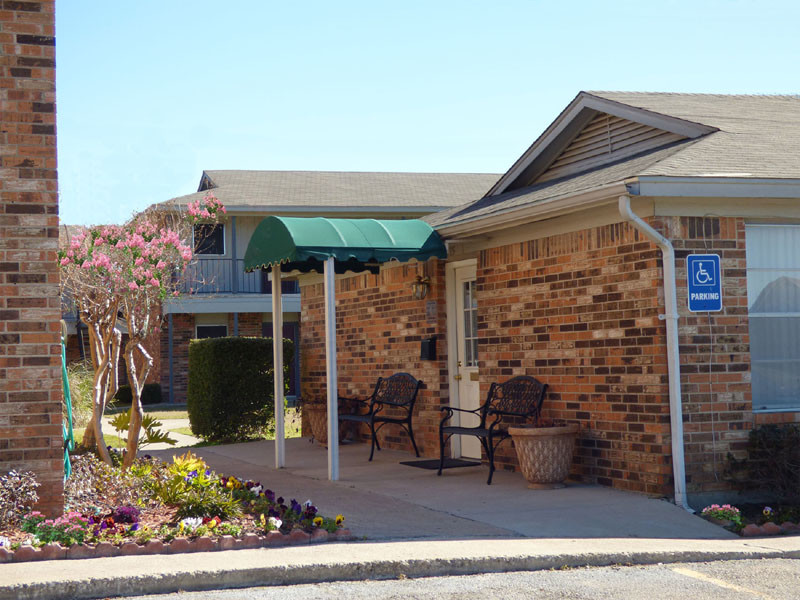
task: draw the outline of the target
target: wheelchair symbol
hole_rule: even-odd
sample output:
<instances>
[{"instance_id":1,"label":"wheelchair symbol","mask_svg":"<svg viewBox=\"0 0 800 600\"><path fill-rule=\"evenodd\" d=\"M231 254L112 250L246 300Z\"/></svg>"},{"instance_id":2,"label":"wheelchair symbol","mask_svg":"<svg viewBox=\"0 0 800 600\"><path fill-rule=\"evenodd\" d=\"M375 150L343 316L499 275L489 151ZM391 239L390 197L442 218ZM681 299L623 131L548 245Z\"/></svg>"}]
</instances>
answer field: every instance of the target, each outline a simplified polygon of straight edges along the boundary
<instances>
[{"instance_id":1,"label":"wheelchair symbol","mask_svg":"<svg viewBox=\"0 0 800 600\"><path fill-rule=\"evenodd\" d=\"M714 285L714 274L706 271L704 261L696 261L693 265L695 283L698 285ZM711 268L714 272L713 264L711 262Z\"/></svg>"}]
</instances>

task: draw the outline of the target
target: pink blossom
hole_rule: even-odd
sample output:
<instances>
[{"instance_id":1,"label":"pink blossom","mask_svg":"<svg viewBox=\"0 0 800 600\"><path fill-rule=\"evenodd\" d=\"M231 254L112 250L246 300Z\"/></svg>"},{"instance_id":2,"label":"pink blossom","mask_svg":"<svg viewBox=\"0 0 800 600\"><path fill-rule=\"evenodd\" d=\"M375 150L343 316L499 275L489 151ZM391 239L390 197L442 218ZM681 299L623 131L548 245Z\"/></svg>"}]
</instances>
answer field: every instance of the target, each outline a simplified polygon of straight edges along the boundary
<instances>
[{"instance_id":1,"label":"pink blossom","mask_svg":"<svg viewBox=\"0 0 800 600\"><path fill-rule=\"evenodd\" d=\"M128 288L133 291L134 291L140 288L136 282L131 282L128 284Z\"/></svg>"},{"instance_id":2,"label":"pink blossom","mask_svg":"<svg viewBox=\"0 0 800 600\"><path fill-rule=\"evenodd\" d=\"M67 257L63 257L60 261L60 265L63 266L70 264L71 260Z\"/></svg>"}]
</instances>

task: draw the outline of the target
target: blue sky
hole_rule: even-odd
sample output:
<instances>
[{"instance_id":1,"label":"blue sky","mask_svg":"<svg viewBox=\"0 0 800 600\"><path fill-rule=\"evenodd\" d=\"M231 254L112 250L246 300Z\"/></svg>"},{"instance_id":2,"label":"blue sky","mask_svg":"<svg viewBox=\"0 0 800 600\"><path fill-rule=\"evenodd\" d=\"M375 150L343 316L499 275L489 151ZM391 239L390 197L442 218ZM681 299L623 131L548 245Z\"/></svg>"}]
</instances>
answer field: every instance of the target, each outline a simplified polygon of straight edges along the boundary
<instances>
[{"instance_id":1,"label":"blue sky","mask_svg":"<svg viewBox=\"0 0 800 600\"><path fill-rule=\"evenodd\" d=\"M319 2L164 0L113 1L59 0L57 4L57 102L60 204L62 223L119 223L150 204L195 191L203 169L467 172L504 172L581 89L731 93L798 93L800 3L740 1L633 2L445 1L359 2L346 0Z\"/></svg>"}]
</instances>

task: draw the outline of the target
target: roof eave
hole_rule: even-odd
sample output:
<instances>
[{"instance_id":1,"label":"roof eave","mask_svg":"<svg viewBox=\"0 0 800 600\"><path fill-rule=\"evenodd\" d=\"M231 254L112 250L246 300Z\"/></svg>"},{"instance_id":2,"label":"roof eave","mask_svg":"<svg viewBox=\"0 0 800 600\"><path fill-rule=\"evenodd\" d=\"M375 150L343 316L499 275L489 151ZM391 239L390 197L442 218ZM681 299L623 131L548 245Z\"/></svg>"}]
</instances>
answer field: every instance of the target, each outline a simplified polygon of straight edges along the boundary
<instances>
[{"instance_id":1,"label":"roof eave","mask_svg":"<svg viewBox=\"0 0 800 600\"><path fill-rule=\"evenodd\" d=\"M555 217L592 207L615 202L621 194L635 194L635 178L625 181L599 186L583 192L556 196L524 206L512 208L485 216L475 218L448 225L433 226L444 240L455 237L476 235Z\"/></svg>"}]
</instances>

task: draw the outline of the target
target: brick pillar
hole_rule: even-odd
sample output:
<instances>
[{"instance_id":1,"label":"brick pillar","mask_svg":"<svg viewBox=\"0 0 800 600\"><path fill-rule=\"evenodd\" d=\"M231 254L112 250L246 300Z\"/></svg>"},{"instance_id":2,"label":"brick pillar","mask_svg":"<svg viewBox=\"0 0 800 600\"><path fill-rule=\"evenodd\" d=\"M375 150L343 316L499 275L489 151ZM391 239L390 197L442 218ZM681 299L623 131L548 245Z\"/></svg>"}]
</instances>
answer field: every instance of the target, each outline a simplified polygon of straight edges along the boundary
<instances>
[{"instance_id":1,"label":"brick pillar","mask_svg":"<svg viewBox=\"0 0 800 600\"><path fill-rule=\"evenodd\" d=\"M12 469L35 471L40 484L40 509L55 515L63 510L63 445L61 429L62 409L59 332L60 306L56 257L58 238L58 216L55 115L55 18L53 0L28 0L16 2L4 2L0 14L0 170L0 474Z\"/></svg>"}]
</instances>

